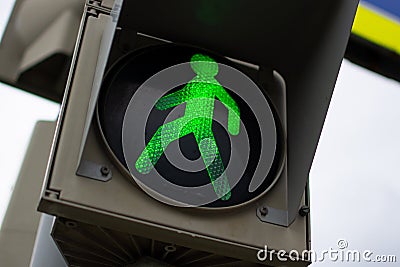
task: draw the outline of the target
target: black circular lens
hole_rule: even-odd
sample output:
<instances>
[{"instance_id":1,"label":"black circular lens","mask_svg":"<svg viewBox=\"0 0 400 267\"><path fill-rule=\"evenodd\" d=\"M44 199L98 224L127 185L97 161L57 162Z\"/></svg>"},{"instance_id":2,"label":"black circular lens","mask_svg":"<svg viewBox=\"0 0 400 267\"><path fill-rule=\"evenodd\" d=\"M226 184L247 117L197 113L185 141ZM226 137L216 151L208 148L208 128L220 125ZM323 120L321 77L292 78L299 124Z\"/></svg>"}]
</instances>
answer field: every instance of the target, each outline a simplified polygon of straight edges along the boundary
<instances>
[{"instance_id":1,"label":"black circular lens","mask_svg":"<svg viewBox=\"0 0 400 267\"><path fill-rule=\"evenodd\" d=\"M194 54L205 54L212 58L218 63L230 66L235 68L236 64L225 58L205 50L193 47L176 45L162 45L142 49L126 55L109 69L103 82L98 102L98 120L105 140L115 156L124 167L128 169L127 160L124 155L122 140L124 119L129 104L140 86L151 77L161 71L178 64L189 62ZM232 135L227 131L226 122L213 121L212 130L219 153L225 168L227 168L233 153L245 153L237 143L245 135L249 142L249 157L244 171L236 185L230 190L231 194L229 199L218 199L202 206L212 208L229 207L241 204L249 201L264 193L274 181L280 164L282 146L281 129L274 110L270 105L276 123L275 127L271 129L277 137L274 159L270 170L260 186L254 192L249 192L249 185L260 159L262 137L259 124L251 106L240 96L228 88L224 87L227 93L233 98L240 110L240 117L245 130L240 131L238 135ZM167 181L173 184L190 188L211 183L208 171L203 162L199 147L194 134L188 134L175 141L172 148L167 147L165 153L170 149L179 149L185 159L190 163L204 165L199 171L186 170L176 166L164 152L154 166L155 170ZM132 127L145 128L144 141L142 136L134 136L138 141L148 144L159 128L167 122L185 115L185 105L184 103L172 113L172 109L160 110L153 106L149 114L142 114L147 117L146 125L132 125ZM131 167L131 175L144 182L152 179L152 172L144 175ZM185 85L181 85L174 88L149 88L146 90L162 90L161 95L165 95L180 91ZM215 108L220 110L228 118L228 111L221 102L216 101ZM218 73L215 77L217 81L222 74ZM129 121L124 123L135 124L135 121ZM270 103L264 92L266 103ZM161 196L163 192L155 189ZM137 151L138 156L142 151Z\"/></svg>"}]
</instances>

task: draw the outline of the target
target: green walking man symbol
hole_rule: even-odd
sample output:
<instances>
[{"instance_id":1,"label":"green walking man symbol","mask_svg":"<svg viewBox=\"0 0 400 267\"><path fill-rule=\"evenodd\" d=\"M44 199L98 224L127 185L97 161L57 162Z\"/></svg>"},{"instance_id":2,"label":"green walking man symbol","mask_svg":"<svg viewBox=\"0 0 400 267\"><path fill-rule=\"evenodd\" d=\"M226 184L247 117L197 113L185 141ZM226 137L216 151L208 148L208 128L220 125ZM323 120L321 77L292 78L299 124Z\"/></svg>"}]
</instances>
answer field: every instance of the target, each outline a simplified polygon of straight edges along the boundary
<instances>
[{"instance_id":1,"label":"green walking man symbol","mask_svg":"<svg viewBox=\"0 0 400 267\"><path fill-rule=\"evenodd\" d=\"M205 165L214 190L217 196L222 200L228 200L231 196L231 189L225 172L225 168L221 157L212 131L212 127L215 98L218 98L228 110L228 132L233 135L238 135L240 130L240 112L236 102L219 83L215 78L218 73L218 65L211 57L201 54L194 54L191 59L191 67L196 74L194 78L181 89L175 92L162 97L156 103L155 107L160 110L164 110L186 103L184 116L160 126L143 151L137 160L135 165L138 172L145 174L149 173L154 167L168 145L172 142L189 134L193 134L198 145L199 151Z\"/></svg>"}]
</instances>

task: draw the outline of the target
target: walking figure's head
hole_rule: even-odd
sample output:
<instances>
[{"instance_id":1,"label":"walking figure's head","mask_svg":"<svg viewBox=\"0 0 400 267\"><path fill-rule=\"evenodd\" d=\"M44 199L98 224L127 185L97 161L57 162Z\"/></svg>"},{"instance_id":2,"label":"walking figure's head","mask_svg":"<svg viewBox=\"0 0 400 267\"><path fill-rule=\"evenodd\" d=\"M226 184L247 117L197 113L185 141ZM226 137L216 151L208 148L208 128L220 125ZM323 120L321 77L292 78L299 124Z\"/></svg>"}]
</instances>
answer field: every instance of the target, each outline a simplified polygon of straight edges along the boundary
<instances>
[{"instance_id":1,"label":"walking figure's head","mask_svg":"<svg viewBox=\"0 0 400 267\"><path fill-rule=\"evenodd\" d=\"M213 77L218 74L218 65L211 57L201 54L196 54L192 56L191 61L191 66L193 70L197 75L209 77Z\"/></svg>"}]
</instances>

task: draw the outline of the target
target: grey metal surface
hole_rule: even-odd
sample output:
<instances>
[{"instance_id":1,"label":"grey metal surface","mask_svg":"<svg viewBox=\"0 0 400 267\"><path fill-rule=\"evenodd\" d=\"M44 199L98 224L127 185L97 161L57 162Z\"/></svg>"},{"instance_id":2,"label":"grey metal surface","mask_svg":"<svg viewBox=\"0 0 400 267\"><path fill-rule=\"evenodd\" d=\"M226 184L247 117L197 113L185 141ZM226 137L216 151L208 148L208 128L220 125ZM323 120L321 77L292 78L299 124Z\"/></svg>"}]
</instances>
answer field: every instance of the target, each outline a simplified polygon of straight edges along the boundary
<instances>
[{"instance_id":1,"label":"grey metal surface","mask_svg":"<svg viewBox=\"0 0 400 267\"><path fill-rule=\"evenodd\" d=\"M29 266L40 218L40 214L37 210L37 206L40 196L41 189L44 178L46 165L50 151L51 142L54 132L55 126L55 122L38 122L35 128L22 165L20 171L0 232L0 265L6 267L25 266Z\"/></svg>"},{"instance_id":2,"label":"grey metal surface","mask_svg":"<svg viewBox=\"0 0 400 267\"><path fill-rule=\"evenodd\" d=\"M46 214L42 214L35 242L34 250L33 251L31 261L29 267L42 267L46 266L57 267L68 267L63 257L57 247L50 234L54 223L55 218L52 216Z\"/></svg>"},{"instance_id":3,"label":"grey metal surface","mask_svg":"<svg viewBox=\"0 0 400 267\"><path fill-rule=\"evenodd\" d=\"M268 223L272 223L284 226L288 226L288 212L287 210L279 209L267 206L263 206L262 208L258 208L256 211L257 217L263 222Z\"/></svg>"},{"instance_id":4,"label":"grey metal surface","mask_svg":"<svg viewBox=\"0 0 400 267\"><path fill-rule=\"evenodd\" d=\"M87 134L90 123L94 113L101 84L104 74L106 70L106 66L108 58L110 52L113 39L115 33L120 12L120 7L123 1L124 0L115 0L115 3L113 3L113 8L109 9L105 8L100 4L90 3L93 1L88 1L86 8L90 14L97 16L102 13L103 14L111 16L108 21L105 25L104 31L101 37L100 45L99 50L99 55L96 64L96 68L94 80L92 87L92 91L85 124L86 126L84 131L81 145L80 154L83 154L83 149Z\"/></svg>"},{"instance_id":5,"label":"grey metal surface","mask_svg":"<svg viewBox=\"0 0 400 267\"><path fill-rule=\"evenodd\" d=\"M148 257L144 258L143 258L137 261L136 263L125 266L127 267L171 267L173 266L153 259L151 258L146 258Z\"/></svg>"},{"instance_id":6,"label":"grey metal surface","mask_svg":"<svg viewBox=\"0 0 400 267\"><path fill-rule=\"evenodd\" d=\"M113 266L124 266L128 267L139 266L169 267L178 266L189 266L194 267L215 266L256 267L261 267L265 265L243 261L235 258L235 255L227 256L220 256L217 251L211 253L161 241L157 239L151 239L94 225L71 221L63 218L58 218L55 223L52 235L59 247L64 253L69 265L76 266L94 267Z\"/></svg>"}]
</instances>

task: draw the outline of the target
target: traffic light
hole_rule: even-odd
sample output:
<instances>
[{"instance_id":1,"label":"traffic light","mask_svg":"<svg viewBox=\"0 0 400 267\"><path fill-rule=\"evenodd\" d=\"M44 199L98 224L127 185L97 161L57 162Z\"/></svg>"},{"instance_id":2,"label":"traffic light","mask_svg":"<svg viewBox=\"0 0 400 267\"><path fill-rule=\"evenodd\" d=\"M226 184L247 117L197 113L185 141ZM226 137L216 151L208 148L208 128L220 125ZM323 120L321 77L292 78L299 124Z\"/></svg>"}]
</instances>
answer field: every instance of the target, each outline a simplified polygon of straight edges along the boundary
<instances>
[{"instance_id":1,"label":"traffic light","mask_svg":"<svg viewBox=\"0 0 400 267\"><path fill-rule=\"evenodd\" d=\"M289 4L283 1L187 1L183 2L109 1L88 1L85 9L55 136L39 210L57 216L52 235L70 266L138 266L146 263L179 266L236 266L283 265L276 251L303 251L310 248L307 184L308 174L349 35L357 1L296 1ZM284 265L307 266L311 260L301 256L297 259L288 258ZM257 258L257 254L266 247L273 252L265 262Z\"/></svg>"},{"instance_id":2,"label":"traffic light","mask_svg":"<svg viewBox=\"0 0 400 267\"><path fill-rule=\"evenodd\" d=\"M29 266L34 248L35 241L40 223L41 214L36 211L38 198L40 197L41 189L47 162L50 151L51 142L55 127L55 122L38 121L33 131L31 140L28 146L25 157L18 178L14 187L12 196L0 230L0 261L3 266Z\"/></svg>"},{"instance_id":3,"label":"traffic light","mask_svg":"<svg viewBox=\"0 0 400 267\"><path fill-rule=\"evenodd\" d=\"M0 44L0 81L52 100L61 103L72 55L78 32L85 0L71 0L67 1L57 0L15 0L14 7Z\"/></svg>"}]
</instances>

